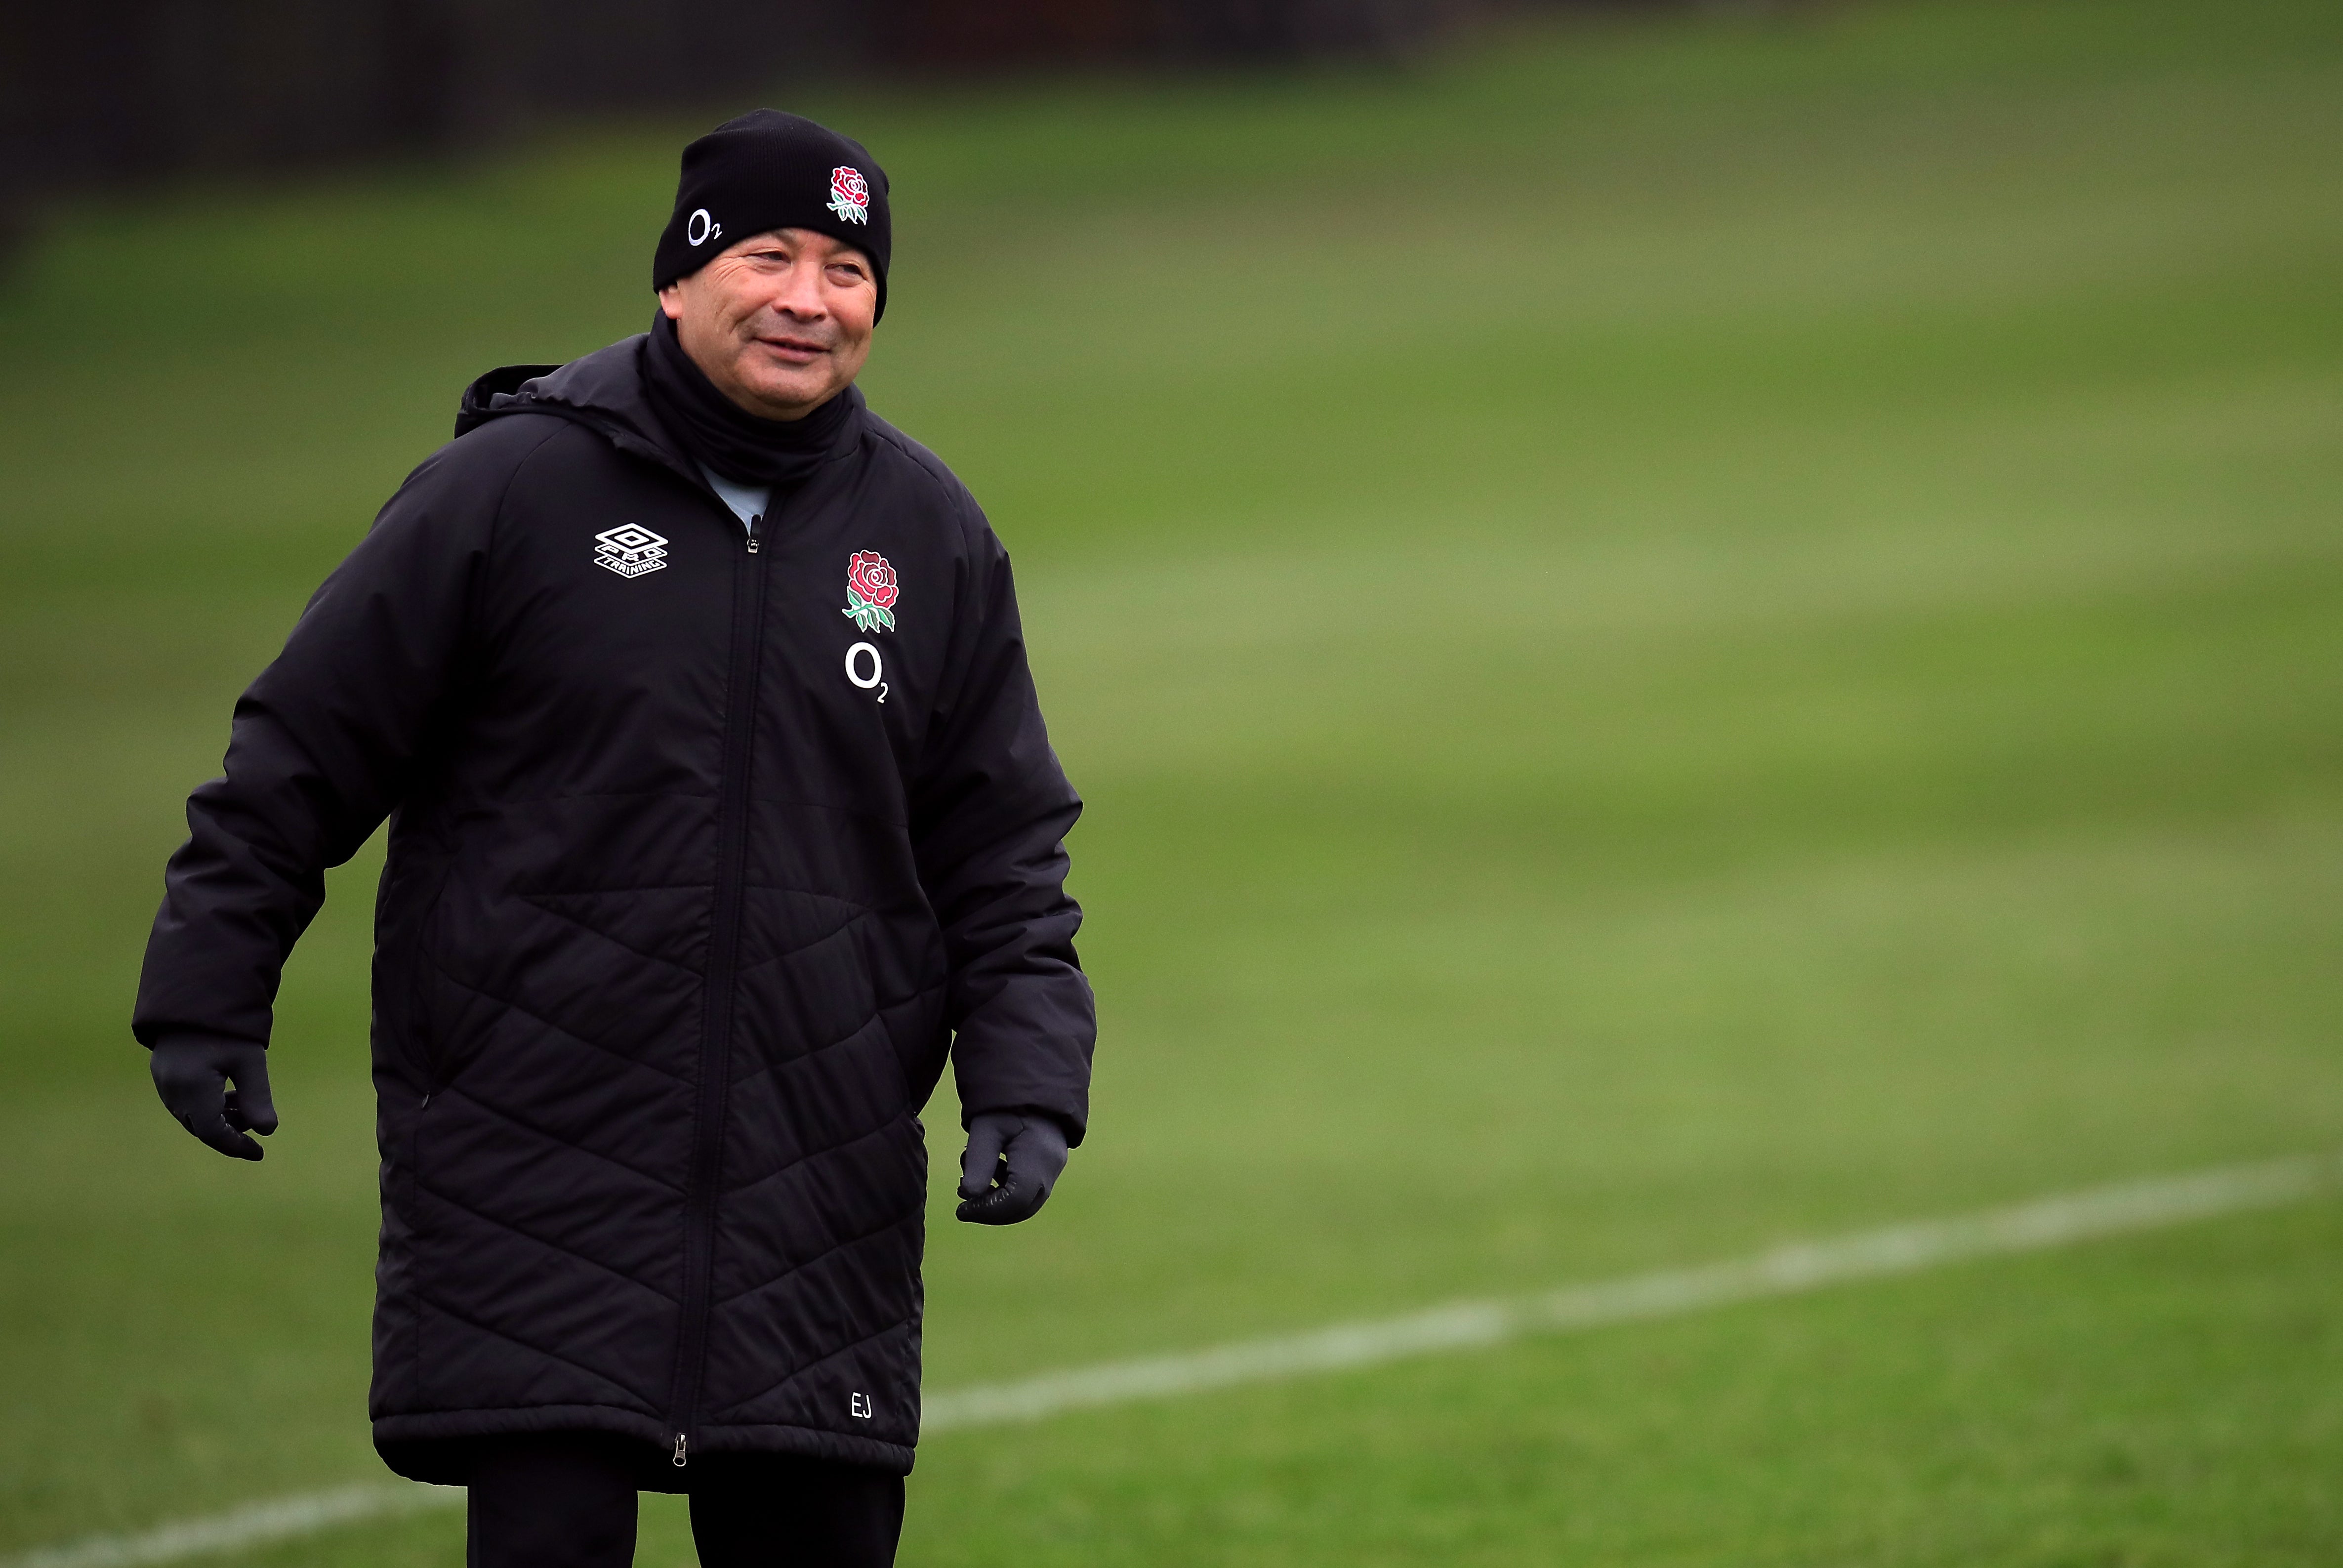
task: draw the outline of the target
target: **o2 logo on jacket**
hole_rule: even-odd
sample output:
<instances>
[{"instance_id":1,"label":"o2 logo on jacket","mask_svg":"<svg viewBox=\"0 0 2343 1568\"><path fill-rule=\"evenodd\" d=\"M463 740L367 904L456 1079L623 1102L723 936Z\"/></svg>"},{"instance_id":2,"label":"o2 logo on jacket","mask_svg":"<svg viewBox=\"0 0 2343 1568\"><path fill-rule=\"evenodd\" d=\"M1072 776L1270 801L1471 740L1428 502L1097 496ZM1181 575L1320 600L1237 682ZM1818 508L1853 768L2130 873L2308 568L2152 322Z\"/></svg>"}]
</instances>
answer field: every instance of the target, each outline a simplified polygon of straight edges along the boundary
<instances>
[{"instance_id":1,"label":"o2 logo on jacket","mask_svg":"<svg viewBox=\"0 0 2343 1568\"><path fill-rule=\"evenodd\" d=\"M639 525L628 524L596 534L596 564L623 578L633 578L664 568L668 539Z\"/></svg>"}]
</instances>

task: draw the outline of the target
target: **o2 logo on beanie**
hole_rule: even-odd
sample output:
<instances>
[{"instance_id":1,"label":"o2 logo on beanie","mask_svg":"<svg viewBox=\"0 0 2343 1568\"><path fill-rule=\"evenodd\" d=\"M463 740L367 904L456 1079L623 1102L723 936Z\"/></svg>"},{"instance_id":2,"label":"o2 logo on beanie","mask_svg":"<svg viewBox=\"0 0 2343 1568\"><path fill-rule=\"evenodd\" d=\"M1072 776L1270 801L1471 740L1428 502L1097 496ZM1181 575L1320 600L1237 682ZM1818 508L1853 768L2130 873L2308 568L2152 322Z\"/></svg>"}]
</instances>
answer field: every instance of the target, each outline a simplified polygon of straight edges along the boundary
<instances>
[{"instance_id":1,"label":"o2 logo on beanie","mask_svg":"<svg viewBox=\"0 0 2343 1568\"><path fill-rule=\"evenodd\" d=\"M828 207L841 219L858 224L868 224L870 192L867 181L860 171L852 167L841 166L833 169L830 178L831 199Z\"/></svg>"},{"instance_id":2,"label":"o2 logo on beanie","mask_svg":"<svg viewBox=\"0 0 2343 1568\"><path fill-rule=\"evenodd\" d=\"M688 221L686 236L687 242L696 248L720 236L722 232L720 225L715 222L708 209L704 207L694 210Z\"/></svg>"}]
</instances>

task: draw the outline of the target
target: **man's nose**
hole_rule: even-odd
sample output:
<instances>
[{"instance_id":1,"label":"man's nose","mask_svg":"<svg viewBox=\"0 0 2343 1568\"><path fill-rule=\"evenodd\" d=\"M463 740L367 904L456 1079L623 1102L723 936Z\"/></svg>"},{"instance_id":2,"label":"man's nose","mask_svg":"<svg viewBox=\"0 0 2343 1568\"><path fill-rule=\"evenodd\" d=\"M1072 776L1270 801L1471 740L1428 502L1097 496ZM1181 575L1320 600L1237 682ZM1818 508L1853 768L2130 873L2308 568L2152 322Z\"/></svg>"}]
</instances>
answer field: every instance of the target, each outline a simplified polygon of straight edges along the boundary
<instances>
[{"instance_id":1,"label":"man's nose","mask_svg":"<svg viewBox=\"0 0 2343 1568\"><path fill-rule=\"evenodd\" d=\"M792 268L779 293L773 301L774 307L803 321L818 320L825 317L827 312L818 284L818 275L809 268Z\"/></svg>"}]
</instances>

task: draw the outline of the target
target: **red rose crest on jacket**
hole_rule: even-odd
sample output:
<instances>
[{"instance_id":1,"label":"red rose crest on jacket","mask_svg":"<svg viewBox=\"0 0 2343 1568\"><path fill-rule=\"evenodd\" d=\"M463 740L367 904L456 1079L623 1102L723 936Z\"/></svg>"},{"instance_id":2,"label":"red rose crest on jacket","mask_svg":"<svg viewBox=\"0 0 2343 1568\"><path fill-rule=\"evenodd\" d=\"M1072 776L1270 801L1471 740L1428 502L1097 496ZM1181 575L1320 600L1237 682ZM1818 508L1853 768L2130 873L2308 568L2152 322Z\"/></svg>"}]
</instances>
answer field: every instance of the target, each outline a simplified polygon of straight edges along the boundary
<instances>
[{"instance_id":1,"label":"red rose crest on jacket","mask_svg":"<svg viewBox=\"0 0 2343 1568\"><path fill-rule=\"evenodd\" d=\"M856 551L850 558L847 588L848 604L841 613L853 619L859 628L867 634L878 629L894 629L896 623L891 612L900 594L899 583L895 570L883 556L874 551Z\"/></svg>"}]
</instances>

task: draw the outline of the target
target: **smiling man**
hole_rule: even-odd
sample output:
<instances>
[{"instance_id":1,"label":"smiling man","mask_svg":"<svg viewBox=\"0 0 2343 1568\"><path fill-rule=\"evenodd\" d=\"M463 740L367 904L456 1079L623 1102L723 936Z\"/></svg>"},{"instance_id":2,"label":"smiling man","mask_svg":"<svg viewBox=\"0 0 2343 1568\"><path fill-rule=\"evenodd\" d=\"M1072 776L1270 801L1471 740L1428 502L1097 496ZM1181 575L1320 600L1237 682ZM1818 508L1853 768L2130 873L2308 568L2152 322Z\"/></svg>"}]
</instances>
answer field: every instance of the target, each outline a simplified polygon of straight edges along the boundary
<instances>
[{"instance_id":1,"label":"smiling man","mask_svg":"<svg viewBox=\"0 0 2343 1568\"><path fill-rule=\"evenodd\" d=\"M377 917L373 1044L383 1208L371 1407L377 1449L402 1475L468 1486L474 1568L623 1565L632 1560L638 1490L686 1491L705 1564L890 1563L918 1432L925 1159L918 1111L950 1064L968 1130L960 1218L1006 1224L1037 1211L1083 1132L1094 1026L1061 841L1081 809L1050 748L1030 677L1006 554L969 493L937 458L870 413L854 385L884 309L891 234L886 176L860 145L798 117L760 109L691 144L655 264L653 330L567 365L495 371L466 392L455 438L413 473L237 706L225 775L196 790L149 947L135 1023L166 1105L206 1143L249 1160L276 1124L265 1056L280 968L323 898L323 874L391 820Z\"/></svg>"}]
</instances>

